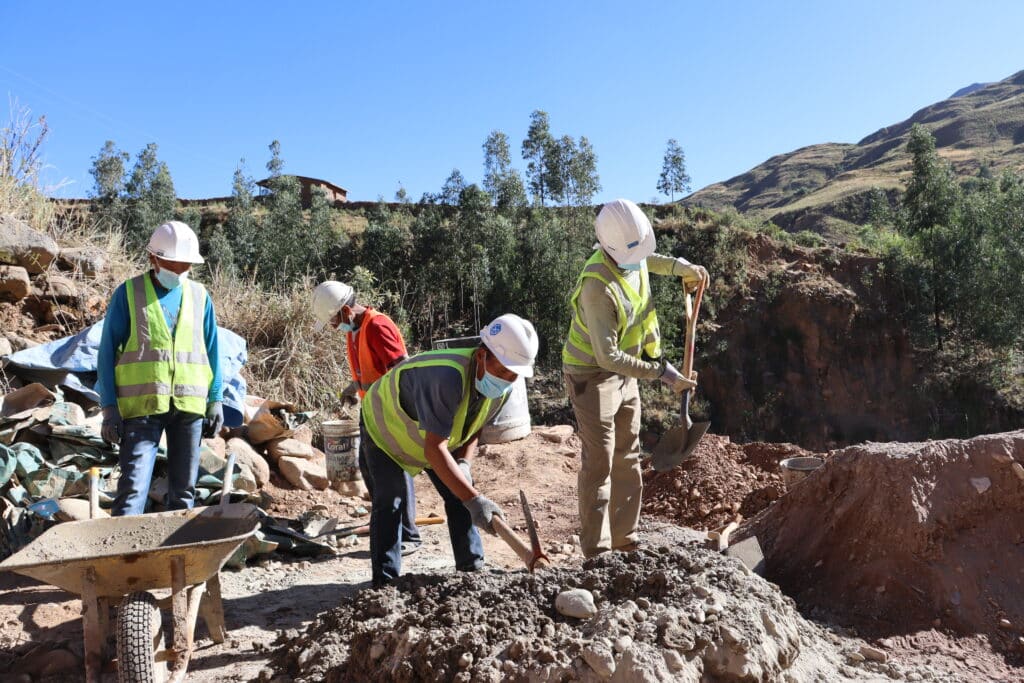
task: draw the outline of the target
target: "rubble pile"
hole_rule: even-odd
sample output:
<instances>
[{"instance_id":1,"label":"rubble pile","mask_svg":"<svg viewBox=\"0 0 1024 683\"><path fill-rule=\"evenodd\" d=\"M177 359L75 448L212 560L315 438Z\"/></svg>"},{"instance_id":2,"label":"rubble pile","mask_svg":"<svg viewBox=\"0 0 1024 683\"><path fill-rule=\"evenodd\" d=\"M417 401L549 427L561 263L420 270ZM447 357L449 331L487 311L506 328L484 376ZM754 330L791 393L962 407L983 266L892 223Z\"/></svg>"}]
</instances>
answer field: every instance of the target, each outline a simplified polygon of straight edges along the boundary
<instances>
[{"instance_id":1,"label":"rubble pile","mask_svg":"<svg viewBox=\"0 0 1024 683\"><path fill-rule=\"evenodd\" d=\"M1024 599L1019 571L1024 559L1024 431L965 439L906 444L866 444L835 451L824 466L793 487L780 501L740 528L733 537L756 535L765 553L767 576L813 615L855 626L862 634L888 635L908 633L935 628L960 634L984 634L998 650L1019 654L1024 645Z\"/></svg>"},{"instance_id":2,"label":"rubble pile","mask_svg":"<svg viewBox=\"0 0 1024 683\"><path fill-rule=\"evenodd\" d=\"M855 641L843 642L800 617L789 598L734 560L704 549L679 527L667 527L645 535L644 550L627 554L606 553L575 567L542 570L535 574L492 572L441 576L405 575L393 587L362 591L321 616L302 633L284 632L275 659L277 669L299 681L536 681L581 680L650 681L657 680L702 681L867 680L906 672L859 657L846 659L859 648Z\"/></svg>"},{"instance_id":3,"label":"rubble pile","mask_svg":"<svg viewBox=\"0 0 1024 683\"><path fill-rule=\"evenodd\" d=\"M714 529L753 516L781 497L785 491L778 464L783 459L812 454L792 444L771 444L765 443L733 444L728 437L706 434L690 459L671 471L662 473L646 470L644 476L643 512L656 518L699 529Z\"/></svg>"},{"instance_id":4,"label":"rubble pile","mask_svg":"<svg viewBox=\"0 0 1024 683\"><path fill-rule=\"evenodd\" d=\"M39 343L71 334L99 320L105 312L106 301L89 283L89 278L94 278L108 267L104 252L97 248L62 248L50 237L9 216L0 216L0 356L35 346Z\"/></svg>"}]
</instances>

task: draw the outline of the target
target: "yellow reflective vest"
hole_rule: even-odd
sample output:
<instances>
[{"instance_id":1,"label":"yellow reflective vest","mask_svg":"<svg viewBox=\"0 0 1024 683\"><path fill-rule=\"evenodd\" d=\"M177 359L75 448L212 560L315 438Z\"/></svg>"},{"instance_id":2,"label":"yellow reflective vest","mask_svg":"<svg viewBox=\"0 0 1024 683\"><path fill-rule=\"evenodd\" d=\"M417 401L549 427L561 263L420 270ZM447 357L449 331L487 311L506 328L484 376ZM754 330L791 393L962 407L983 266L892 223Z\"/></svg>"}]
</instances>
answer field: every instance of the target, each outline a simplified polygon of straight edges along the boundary
<instances>
[{"instance_id":1,"label":"yellow reflective vest","mask_svg":"<svg viewBox=\"0 0 1024 683\"><path fill-rule=\"evenodd\" d=\"M130 337L118 355L115 367L115 379L118 408L123 419L166 413L172 405L179 411L204 415L213 374L207 355L203 326L207 294L202 285L191 280L184 282L180 308L173 337L168 326L148 272L128 280L125 285L130 321Z\"/></svg>"},{"instance_id":2,"label":"yellow reflective vest","mask_svg":"<svg viewBox=\"0 0 1024 683\"><path fill-rule=\"evenodd\" d=\"M474 406L474 412L470 415L470 403L475 390L473 382L475 366L473 355L477 348L428 351L409 358L392 368L369 388L363 398L361 412L365 429L376 445L387 454L403 469L414 476L430 465L425 455L426 431L402 409L400 399L400 380L403 372L417 368L433 366L445 366L457 369L462 379L462 394L448 441L449 451L453 452L469 441L491 420L497 415L507 400L508 393L498 399L489 399L480 395Z\"/></svg>"},{"instance_id":3,"label":"yellow reflective vest","mask_svg":"<svg viewBox=\"0 0 1024 683\"><path fill-rule=\"evenodd\" d=\"M649 274L646 262L641 265L639 292L630 286L616 265L600 248L587 260L570 300L573 316L567 338L563 348L562 359L564 365L598 368L590 334L581 315L579 297L586 278L595 278L604 284L616 303L618 327L618 347L623 353L638 358L643 354L647 359L659 359L662 354L659 326L650 290Z\"/></svg>"}]
</instances>

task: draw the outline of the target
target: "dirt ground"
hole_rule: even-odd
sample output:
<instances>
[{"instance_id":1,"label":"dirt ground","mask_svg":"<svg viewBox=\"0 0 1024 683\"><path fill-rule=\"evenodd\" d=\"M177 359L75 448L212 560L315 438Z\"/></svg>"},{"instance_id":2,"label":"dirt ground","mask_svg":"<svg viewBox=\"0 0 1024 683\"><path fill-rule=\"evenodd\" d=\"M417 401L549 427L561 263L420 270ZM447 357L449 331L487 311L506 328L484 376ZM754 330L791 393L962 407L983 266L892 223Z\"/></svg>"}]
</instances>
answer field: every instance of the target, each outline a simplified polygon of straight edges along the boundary
<instances>
[{"instance_id":1,"label":"dirt ground","mask_svg":"<svg viewBox=\"0 0 1024 683\"><path fill-rule=\"evenodd\" d=\"M278 554L251 562L246 568L221 573L229 640L217 646L208 641L202 624L190 671L189 681L250 681L280 673L270 668L272 655L282 642L297 641L318 617L369 586L368 541L364 536L355 547L341 549L336 556L302 559ZM527 493L545 546L555 568L572 571L584 565L574 538L576 531L576 474L579 464L579 439L550 441L535 434L519 442L485 447L473 471L480 490L503 506L510 523L522 531L523 519L517 501L520 488ZM76 680L81 671L81 638L80 603L74 596L11 573L0 574L0 672L0 681ZM814 619L826 638L850 658L842 674L857 680L893 679L959 681L1024 679L1024 671L1010 665L980 638L952 636L933 629L870 642L889 660L885 667L864 668L849 643L860 643L856 630L830 626L824 615L807 612L803 615ZM269 508L273 515L295 518L315 505L323 505L344 524L366 521L360 510L366 501L343 497L332 491L308 492L286 489L276 479L265 491L272 499ZM424 548L405 559L404 573L438 575L444 580L457 580L445 525L422 526ZM518 558L496 537L483 538L488 560L492 568L523 572ZM442 503L427 478L421 475L417 479L418 515L444 514ZM749 453L741 447L722 451L749 460L766 450L762 446ZM658 500L669 500L667 490L657 495ZM709 490L698 479L692 485ZM52 676L42 676L50 665Z\"/></svg>"}]
</instances>

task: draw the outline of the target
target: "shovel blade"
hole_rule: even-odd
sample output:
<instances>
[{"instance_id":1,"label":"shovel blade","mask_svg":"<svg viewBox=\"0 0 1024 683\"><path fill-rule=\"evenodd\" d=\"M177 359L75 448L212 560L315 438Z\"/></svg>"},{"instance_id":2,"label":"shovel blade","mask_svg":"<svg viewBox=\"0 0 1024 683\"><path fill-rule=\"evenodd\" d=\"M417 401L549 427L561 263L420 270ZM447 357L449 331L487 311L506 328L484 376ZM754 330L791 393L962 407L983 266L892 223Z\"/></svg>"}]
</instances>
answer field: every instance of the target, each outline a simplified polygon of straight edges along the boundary
<instances>
[{"instance_id":1,"label":"shovel blade","mask_svg":"<svg viewBox=\"0 0 1024 683\"><path fill-rule=\"evenodd\" d=\"M685 424L672 429L666 433L655 447L652 458L652 464L655 471L660 472L669 471L690 457L703 437L710 427L710 422L695 423L688 429Z\"/></svg>"}]
</instances>

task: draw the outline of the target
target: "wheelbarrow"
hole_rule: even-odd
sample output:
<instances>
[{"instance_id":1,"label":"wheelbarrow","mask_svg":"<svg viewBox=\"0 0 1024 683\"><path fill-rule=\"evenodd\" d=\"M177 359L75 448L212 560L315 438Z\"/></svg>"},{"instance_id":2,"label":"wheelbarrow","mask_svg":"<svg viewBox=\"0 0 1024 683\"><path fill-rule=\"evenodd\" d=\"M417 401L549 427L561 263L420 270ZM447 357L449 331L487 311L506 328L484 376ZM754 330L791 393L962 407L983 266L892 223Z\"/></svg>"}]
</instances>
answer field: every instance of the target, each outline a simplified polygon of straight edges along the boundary
<instances>
[{"instance_id":1,"label":"wheelbarrow","mask_svg":"<svg viewBox=\"0 0 1024 683\"><path fill-rule=\"evenodd\" d=\"M234 457L230 457L220 505L186 510L69 522L52 527L20 551L0 564L0 570L14 571L81 596L86 674L87 683L100 682L105 642L110 629L109 607L118 603L116 626L117 669L119 682L183 681L193 649L195 625L201 613L214 643L226 640L219 573L228 558L260 526L256 506L245 503L228 503L227 493ZM170 606L173 617L172 645L165 647L160 609ZM149 590L170 588L171 596L158 601Z\"/></svg>"}]
</instances>

